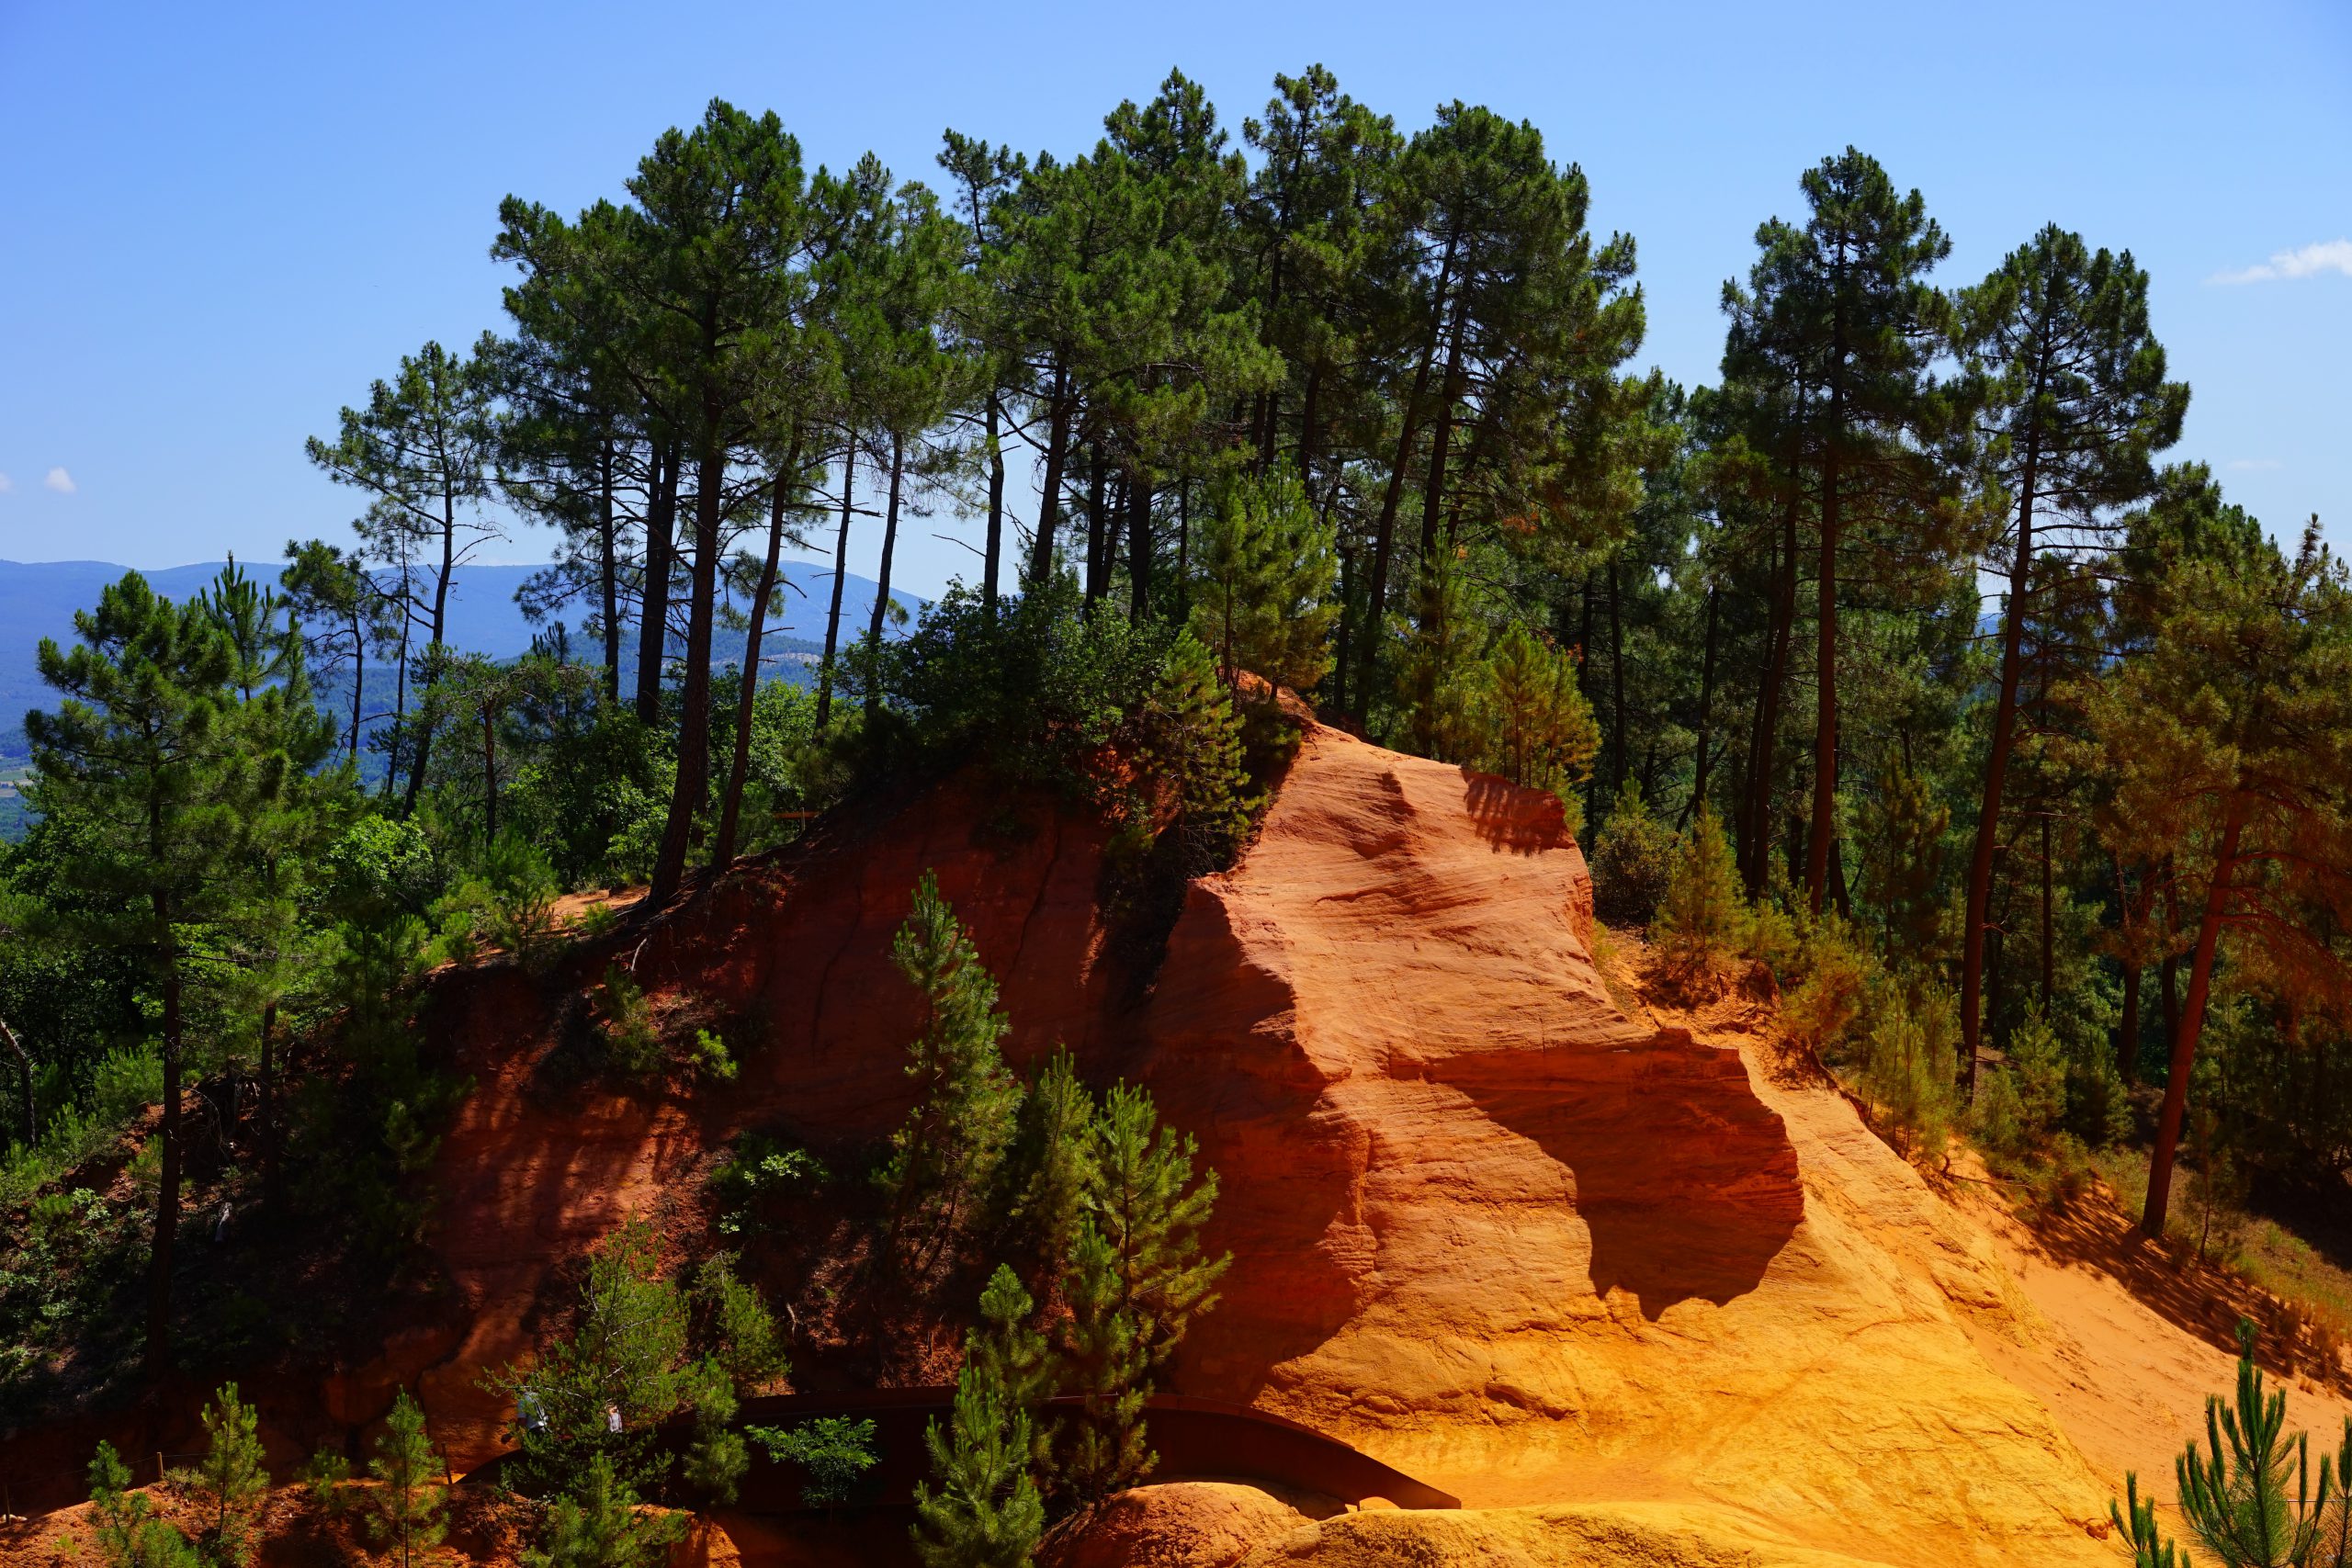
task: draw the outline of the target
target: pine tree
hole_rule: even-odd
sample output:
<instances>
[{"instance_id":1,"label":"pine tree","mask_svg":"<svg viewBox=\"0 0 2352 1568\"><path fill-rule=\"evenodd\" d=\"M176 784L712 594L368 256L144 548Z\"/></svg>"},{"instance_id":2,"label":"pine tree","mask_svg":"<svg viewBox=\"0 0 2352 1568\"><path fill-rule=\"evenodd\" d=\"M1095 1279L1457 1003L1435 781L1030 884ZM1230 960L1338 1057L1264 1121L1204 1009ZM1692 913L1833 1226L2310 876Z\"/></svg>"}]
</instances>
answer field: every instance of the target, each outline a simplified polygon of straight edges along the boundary
<instances>
[{"instance_id":1,"label":"pine tree","mask_svg":"<svg viewBox=\"0 0 2352 1568\"><path fill-rule=\"evenodd\" d=\"M1504 633L1480 671L1479 713L1487 742L1482 761L1494 772L1522 787L1551 790L1561 797L1571 833L1582 830L1581 787L1590 776L1600 740L1599 727L1577 682L1577 660L1514 622Z\"/></svg>"},{"instance_id":2,"label":"pine tree","mask_svg":"<svg viewBox=\"0 0 2352 1568\"><path fill-rule=\"evenodd\" d=\"M1172 797L1174 825L1187 837L1187 872L1195 874L1224 866L1246 835L1259 802L1250 790L1243 755L1242 727L1227 687L1219 682L1209 650L1188 630L1176 637L1143 714L1137 758L1139 772L1161 781Z\"/></svg>"},{"instance_id":3,"label":"pine tree","mask_svg":"<svg viewBox=\"0 0 2352 1568\"><path fill-rule=\"evenodd\" d=\"M311 437L305 447L311 460L338 482L351 485L376 498L370 516L379 521L374 556L404 568L415 558L428 559L429 591L408 595L402 611L424 635L426 649L447 643L448 598L458 570L478 548L503 537L493 518L481 509L490 493L493 458L491 406L496 389L492 367L485 355L455 354L430 341L414 355L403 355L394 379L374 383L367 409L344 408L334 442ZM421 742L411 753L405 801L413 808L424 785L430 745Z\"/></svg>"},{"instance_id":4,"label":"pine tree","mask_svg":"<svg viewBox=\"0 0 2352 1568\"><path fill-rule=\"evenodd\" d=\"M2090 253L2081 238L2050 224L2008 257L1983 284L1963 293L1960 307L1967 352L1986 378L1982 422L1994 473L2016 508L2013 525L1987 564L2007 566L2010 586L2004 613L2002 665L1968 886L1961 981L1964 1072L1972 1085L1982 1020L1984 938L1994 860L2017 718L2030 577L2040 547L2035 529L2055 530L2061 547L2074 547L2113 532L2114 509L2142 498L2154 486L2150 455L2177 441L2189 396L2186 383L2166 381L2165 353L2149 330L2146 276L2126 254Z\"/></svg>"},{"instance_id":5,"label":"pine tree","mask_svg":"<svg viewBox=\"0 0 2352 1568\"><path fill-rule=\"evenodd\" d=\"M893 1140L891 1156L878 1178L890 1201L892 1233L919 1247L918 1268L974 1216L977 1200L989 1190L1011 1134L1020 1091L998 1048L1010 1024L997 1006L998 987L927 870L918 885L908 918L893 940L893 960L922 998L922 1020L907 1070L916 1086L916 1104Z\"/></svg>"},{"instance_id":6,"label":"pine tree","mask_svg":"<svg viewBox=\"0 0 2352 1568\"><path fill-rule=\"evenodd\" d=\"M1332 667L1329 633L1339 608L1331 599L1337 567L1332 530L1317 517L1295 477L1281 474L1256 479L1236 478L1222 488L1200 534L1190 623L1193 635L1216 653L1221 674L1229 686L1243 670L1302 694L1310 693Z\"/></svg>"},{"instance_id":7,"label":"pine tree","mask_svg":"<svg viewBox=\"0 0 2352 1568\"><path fill-rule=\"evenodd\" d=\"M2321 995L2344 983L2346 957L2312 938L2295 911L2301 901L2340 908L2352 898L2352 860L2306 849L2352 837L2352 583L2311 531L2292 563L2269 549L2243 566L2191 560L2164 583L2154 600L2153 632L2138 654L2086 677L2079 694L2088 739L2060 755L2100 777L2110 801L2103 818L2114 852L2129 861L2170 867L2174 895L2197 914L2188 986L2173 1041L2141 1227L2159 1237L2223 929L2243 950L2275 956L2282 974Z\"/></svg>"},{"instance_id":8,"label":"pine tree","mask_svg":"<svg viewBox=\"0 0 2352 1568\"><path fill-rule=\"evenodd\" d=\"M635 1492L619 1477L611 1457L599 1451L590 1459L577 1489L557 1497L549 1507L541 1544L521 1553L525 1568L655 1568L665 1561L684 1526L683 1515L640 1511Z\"/></svg>"},{"instance_id":9,"label":"pine tree","mask_svg":"<svg viewBox=\"0 0 2352 1568\"><path fill-rule=\"evenodd\" d=\"M1193 1321L1216 1305L1215 1284L1230 1264L1230 1255L1204 1258L1198 1235L1213 1211L1218 1187L1214 1170L1194 1178L1195 1142L1160 1125L1149 1093L1121 1083L1107 1095L1095 1125L1095 1178L1064 1288L1072 1316L1067 1333L1084 1407L1068 1463L1072 1488L1090 1503L1139 1482L1157 1461L1148 1446L1143 1412L1153 1377L1181 1342Z\"/></svg>"},{"instance_id":10,"label":"pine tree","mask_svg":"<svg viewBox=\"0 0 2352 1568\"><path fill-rule=\"evenodd\" d=\"M1687 978L1713 971L1736 945L1744 911L1730 848L1710 807L1701 805L1691 829L1679 841L1657 914L1655 936L1669 971Z\"/></svg>"},{"instance_id":11,"label":"pine tree","mask_svg":"<svg viewBox=\"0 0 2352 1568\"><path fill-rule=\"evenodd\" d=\"M106 589L96 610L75 613L80 645L66 652L45 637L37 655L43 680L64 696L55 714L35 709L25 716L36 775L28 797L44 817L75 823L59 880L78 897L56 909L63 936L132 956L157 986L164 1076L157 1208L150 1265L145 1362L152 1377L168 1370L173 1274L182 1180L182 1072L188 958L185 931L230 908L243 806L253 792L253 773L227 686L234 652L201 604L165 602L134 571Z\"/></svg>"},{"instance_id":12,"label":"pine tree","mask_svg":"<svg viewBox=\"0 0 2352 1568\"><path fill-rule=\"evenodd\" d=\"M925 1441L938 1491L918 1482L915 1490L915 1518L910 1528L917 1555L927 1568L1020 1568L1028 1562L1044 1529L1044 1506L1031 1472L1033 1418L1019 1404L994 1362L969 1357L959 1373L949 1425L944 1431L935 1417L926 1426Z\"/></svg>"},{"instance_id":13,"label":"pine tree","mask_svg":"<svg viewBox=\"0 0 2352 1568\"><path fill-rule=\"evenodd\" d=\"M2284 1430L2286 1392L2267 1390L2254 1359L2255 1331L2250 1323L2239 1325L2241 1352L2234 1407L2214 1395L2207 1403L2207 1450L2191 1441L2175 1464L2181 1511L2192 1536L2226 1568L2345 1568L2351 1541L2341 1519L2340 1491L2347 1479L2335 1472L2332 1455L2322 1455L2316 1492L2311 1491L2307 1437L2299 1432L2290 1440Z\"/></svg>"},{"instance_id":14,"label":"pine tree","mask_svg":"<svg viewBox=\"0 0 2352 1568\"><path fill-rule=\"evenodd\" d=\"M377 1483L368 1494L368 1526L378 1546L397 1556L402 1568L412 1568L417 1554L429 1552L446 1537L446 1490L435 1479L445 1474L443 1463L431 1446L423 1412L404 1388L398 1394L368 1468Z\"/></svg>"},{"instance_id":15,"label":"pine tree","mask_svg":"<svg viewBox=\"0 0 2352 1568\"><path fill-rule=\"evenodd\" d=\"M208 1447L196 1468L182 1480L206 1526L202 1540L207 1562L233 1568L248 1561L259 1545L258 1524L269 1484L254 1408L240 1403L236 1383L225 1383L199 1415Z\"/></svg>"},{"instance_id":16,"label":"pine tree","mask_svg":"<svg viewBox=\"0 0 2352 1568\"><path fill-rule=\"evenodd\" d=\"M1801 176L1809 213L1803 227L1774 220L1757 231L1762 255L1751 272L1749 291L1727 286L1725 304L1734 320L1724 358L1725 374L1761 386L1792 388L1804 465L1811 470L1815 505L1815 705L1812 802L1805 840L1805 890L1810 909L1819 914L1829 889L1839 756L1839 617L1844 555L1865 538L1896 559L1939 553L1936 516L1951 500L1957 480L1938 447L1950 434L1955 410L1928 371L1948 340L1950 306L1925 276L1951 247L1916 190L1901 196L1878 162L1849 147Z\"/></svg>"},{"instance_id":17,"label":"pine tree","mask_svg":"<svg viewBox=\"0 0 2352 1568\"><path fill-rule=\"evenodd\" d=\"M1407 743L1414 752L1442 761L1463 761L1478 741L1473 706L1479 635L1469 611L1462 561L1453 551L1442 551L1424 558L1415 582L1410 629L1397 669L1397 698L1405 720Z\"/></svg>"},{"instance_id":18,"label":"pine tree","mask_svg":"<svg viewBox=\"0 0 2352 1568\"><path fill-rule=\"evenodd\" d=\"M1092 1125L1095 1111L1093 1097L1078 1077L1071 1055L1064 1048L1049 1057L1021 1100L1007 1161L1006 1216L1017 1247L1035 1267L1030 1278L1046 1287L1058 1276L1075 1245L1094 1173Z\"/></svg>"},{"instance_id":19,"label":"pine tree","mask_svg":"<svg viewBox=\"0 0 2352 1568\"><path fill-rule=\"evenodd\" d=\"M152 1517L152 1505L146 1495L130 1488L130 1473L110 1444L100 1441L88 1471L93 1518L101 1556L107 1568L198 1568L203 1561L196 1548L178 1529L167 1521Z\"/></svg>"}]
</instances>

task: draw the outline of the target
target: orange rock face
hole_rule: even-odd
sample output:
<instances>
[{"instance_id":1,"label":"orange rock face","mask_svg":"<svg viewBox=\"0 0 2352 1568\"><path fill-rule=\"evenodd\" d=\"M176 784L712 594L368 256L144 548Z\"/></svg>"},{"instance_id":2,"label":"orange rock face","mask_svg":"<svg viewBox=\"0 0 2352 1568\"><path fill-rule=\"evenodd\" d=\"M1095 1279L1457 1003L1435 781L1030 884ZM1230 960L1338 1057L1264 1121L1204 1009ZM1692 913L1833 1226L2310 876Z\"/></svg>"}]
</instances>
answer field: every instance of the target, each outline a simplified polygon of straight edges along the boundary
<instances>
[{"instance_id":1,"label":"orange rock face","mask_svg":"<svg viewBox=\"0 0 2352 1568\"><path fill-rule=\"evenodd\" d=\"M1988 1367L1964 1327L2025 1340L2033 1323L1982 1234L1958 1219L1828 1091L1773 1086L1735 1047L1630 1020L1595 968L1589 876L1550 797L1311 727L1253 846L1233 872L1193 882L1148 991L1122 964L1098 915L1102 835L1063 820L1028 823L975 783L931 793L871 834L732 883L663 927L635 956L645 983L765 1018L765 1039L725 1093L662 1102L540 1095L513 1042L524 1002L490 979L448 1017L481 1085L445 1146L441 1248L469 1315L463 1341L424 1378L437 1430L463 1460L495 1442L496 1404L473 1387L480 1370L527 1351L532 1303L548 1299L559 1267L628 1214L657 1213L689 1161L743 1125L784 1124L814 1138L879 1136L904 1114L912 999L887 955L918 874L933 869L1003 987L1018 1066L1067 1042L1091 1080L1140 1079L1222 1179L1213 1246L1234 1253L1220 1309L1195 1330L1171 1379L1177 1391L1250 1402L1316 1427L1465 1498L1465 1515L1357 1514L1253 1547L1264 1562L1439 1561L1455 1537L1531 1562L1595 1562L1611 1532L1664 1540L1657 1562L1713 1531L1722 1560L1965 1564L2103 1562L2104 1492L2041 1405Z\"/></svg>"}]
</instances>

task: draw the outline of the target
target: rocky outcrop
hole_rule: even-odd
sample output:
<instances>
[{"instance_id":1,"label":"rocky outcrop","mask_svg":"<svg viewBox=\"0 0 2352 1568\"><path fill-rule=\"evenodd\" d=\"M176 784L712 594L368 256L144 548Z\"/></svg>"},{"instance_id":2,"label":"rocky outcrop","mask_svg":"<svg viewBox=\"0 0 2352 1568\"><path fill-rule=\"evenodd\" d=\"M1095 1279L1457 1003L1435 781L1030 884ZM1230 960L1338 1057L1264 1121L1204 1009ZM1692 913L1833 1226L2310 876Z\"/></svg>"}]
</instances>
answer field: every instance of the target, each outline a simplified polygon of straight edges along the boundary
<instances>
[{"instance_id":1,"label":"rocky outcrop","mask_svg":"<svg viewBox=\"0 0 2352 1568\"><path fill-rule=\"evenodd\" d=\"M1831 1093L1771 1085L1734 1048L1628 1018L1595 967L1589 877L1554 799L1310 727L1256 841L1234 871L1192 883L1155 975L1128 964L1101 917L1102 834L967 782L926 795L880 825L715 890L631 953L644 981L757 1024L741 1078L725 1093L662 1102L541 1090L498 993L447 1014L480 1087L446 1145L440 1246L470 1326L425 1380L427 1403L459 1455L494 1441L495 1404L475 1386L479 1370L522 1353L560 1265L627 1213L658 1212L692 1160L741 1126L780 1124L822 1139L879 1136L904 1113L903 1045L915 1019L887 951L918 874L933 869L1003 986L1017 1064L1067 1043L1090 1077L1145 1081L1223 1183L1213 1244L1234 1254L1221 1308L1194 1333L1171 1379L1178 1391L1252 1404L1325 1431L1465 1499L1464 1513L1351 1515L1255 1548L1263 1562L1429 1561L1488 1536L1532 1562L1595 1562L1610 1529L1719 1544L1625 1562L2092 1562L2104 1495L2043 1408L1989 1369L1962 1324L2027 1333L1993 1256Z\"/></svg>"}]
</instances>

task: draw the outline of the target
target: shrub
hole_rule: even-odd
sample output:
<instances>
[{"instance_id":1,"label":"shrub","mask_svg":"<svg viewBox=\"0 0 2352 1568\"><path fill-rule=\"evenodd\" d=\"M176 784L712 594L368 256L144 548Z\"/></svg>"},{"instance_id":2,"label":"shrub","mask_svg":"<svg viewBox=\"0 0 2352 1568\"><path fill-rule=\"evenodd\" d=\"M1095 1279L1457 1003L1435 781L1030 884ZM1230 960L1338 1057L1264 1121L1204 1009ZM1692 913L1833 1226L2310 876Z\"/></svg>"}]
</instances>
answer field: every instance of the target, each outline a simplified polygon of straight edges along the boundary
<instances>
[{"instance_id":1,"label":"shrub","mask_svg":"<svg viewBox=\"0 0 2352 1568\"><path fill-rule=\"evenodd\" d=\"M746 1133L738 1139L733 1153L711 1174L709 1185L721 1208L717 1228L724 1235L752 1234L763 1228L756 1212L763 1201L779 1193L816 1189L831 1179L824 1165L806 1150L755 1133Z\"/></svg>"},{"instance_id":2,"label":"shrub","mask_svg":"<svg viewBox=\"0 0 2352 1568\"><path fill-rule=\"evenodd\" d=\"M608 965L594 1002L594 1026L606 1063L616 1071L634 1077L650 1077L662 1066L662 1045L650 1003L633 975L616 964Z\"/></svg>"},{"instance_id":3,"label":"shrub","mask_svg":"<svg viewBox=\"0 0 2352 1568\"><path fill-rule=\"evenodd\" d=\"M193 1544L171 1523L152 1517L150 1499L130 1488L130 1473L112 1446L101 1441L89 1468L92 1510L100 1553L108 1568L198 1568L200 1560Z\"/></svg>"},{"instance_id":4,"label":"shrub","mask_svg":"<svg viewBox=\"0 0 2352 1568\"><path fill-rule=\"evenodd\" d=\"M1242 670L1303 694L1312 691L1332 666L1329 632L1340 608L1330 595L1338 570L1333 529L1317 516L1296 479L1285 470L1261 478L1233 477L1219 487L1200 530L1190 624L1192 635L1214 653L1228 685Z\"/></svg>"},{"instance_id":5,"label":"shrub","mask_svg":"<svg viewBox=\"0 0 2352 1568\"><path fill-rule=\"evenodd\" d=\"M1644 927L1653 919L1666 890L1676 849L1675 837L1669 829L1651 813L1637 784L1629 780L1621 789L1595 840L1591 861L1596 911L1604 920Z\"/></svg>"},{"instance_id":6,"label":"shrub","mask_svg":"<svg viewBox=\"0 0 2352 1568\"><path fill-rule=\"evenodd\" d=\"M862 1476L878 1461L875 1448L876 1426L873 1420L820 1416L789 1428L754 1426L745 1427L745 1435L761 1445L774 1461L796 1463L804 1471L800 1495L804 1505L830 1508L849 1503L856 1496Z\"/></svg>"},{"instance_id":7,"label":"shrub","mask_svg":"<svg viewBox=\"0 0 2352 1568\"><path fill-rule=\"evenodd\" d=\"M1569 832L1582 832L1582 787L1589 779L1601 737L1589 705L1577 684L1576 659L1513 623L1480 668L1476 706L1485 739L1480 765L1521 786L1552 791L1562 799Z\"/></svg>"},{"instance_id":8,"label":"shrub","mask_svg":"<svg viewBox=\"0 0 2352 1568\"><path fill-rule=\"evenodd\" d=\"M609 1455L599 1452L588 1461L576 1492L559 1497L549 1509L541 1545L521 1554L526 1568L653 1568L666 1561L684 1525L682 1516L639 1510L636 1492L619 1473Z\"/></svg>"},{"instance_id":9,"label":"shrub","mask_svg":"<svg viewBox=\"0 0 2352 1568\"><path fill-rule=\"evenodd\" d=\"M1960 1031L1954 998L1941 987L1921 979L1905 983L1887 977L1871 986L1868 1030L1861 1045L1858 1084L1883 1128L1895 1133L1897 1141L1912 1152L1941 1159L1959 1109L1954 1079Z\"/></svg>"},{"instance_id":10,"label":"shrub","mask_svg":"<svg viewBox=\"0 0 2352 1568\"><path fill-rule=\"evenodd\" d=\"M1654 937L1670 972L1685 978L1715 972L1736 945L1746 916L1731 850L1711 809L1702 805L1690 832L1678 841L1654 927Z\"/></svg>"}]
</instances>

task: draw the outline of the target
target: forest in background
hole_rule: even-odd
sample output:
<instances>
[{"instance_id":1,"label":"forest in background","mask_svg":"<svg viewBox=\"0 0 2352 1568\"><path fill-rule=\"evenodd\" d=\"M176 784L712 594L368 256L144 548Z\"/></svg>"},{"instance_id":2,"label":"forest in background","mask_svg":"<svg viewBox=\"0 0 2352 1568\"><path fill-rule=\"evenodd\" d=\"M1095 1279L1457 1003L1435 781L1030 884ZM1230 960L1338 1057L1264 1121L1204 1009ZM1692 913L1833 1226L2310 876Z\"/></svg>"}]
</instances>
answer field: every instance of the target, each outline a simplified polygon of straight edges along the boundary
<instances>
[{"instance_id":1,"label":"forest in background","mask_svg":"<svg viewBox=\"0 0 2352 1568\"><path fill-rule=\"evenodd\" d=\"M1748 276L1724 283L1722 380L1689 389L1632 371L1645 326L1633 238L1589 231L1587 182L1532 126L1455 102L1409 136L1314 67L1232 131L1184 75L1111 111L1093 149L1027 155L950 130L930 185L879 166L808 170L781 122L724 105L661 137L616 197L571 215L511 197L495 217L508 330L407 356L308 448L364 509L348 540L295 542L276 586L236 573L175 605L126 578L41 666L62 705L28 718L40 826L7 858L0 1001L21 1085L2 1201L24 1203L136 1108L161 1100L147 1357L167 1356L182 1082L222 1080L268 1186L297 1175L301 1146L354 1151L311 1201L361 1210L387 1257L415 1240L434 1124L458 1093L401 1044L426 963L548 942L560 889L645 881L654 912L817 813L974 759L1112 817L1140 867L1197 874L1237 852L1286 743L1262 676L1376 741L1558 793L1590 854L1603 918L1646 930L1692 986L1759 964L1784 987L1792 1031L1846 1077L1887 1136L1934 1163L1964 1134L2005 1178L2062 1201L2119 1149L2151 1147L2141 1222L2161 1236L2182 1162L2201 1206L2342 1200L2352 1145L2352 591L2314 526L2267 533L2199 465L2169 463L2190 391L2171 377L2132 255L2049 224L1979 280L1941 276L1951 245L1922 195L1852 147L1797 174L1788 215L1761 220ZM560 529L563 551L525 593L545 631L519 660L458 654L445 640L447 591L498 525L495 502ZM828 605L809 688L758 679L786 547L845 553L853 532L879 533L881 590L863 623ZM940 509L985 521L978 571L894 637L888 586L902 531ZM307 1100L284 1083L286 1042L333 1016L365 1040ZM321 714L314 687L390 695Z\"/></svg>"}]
</instances>

